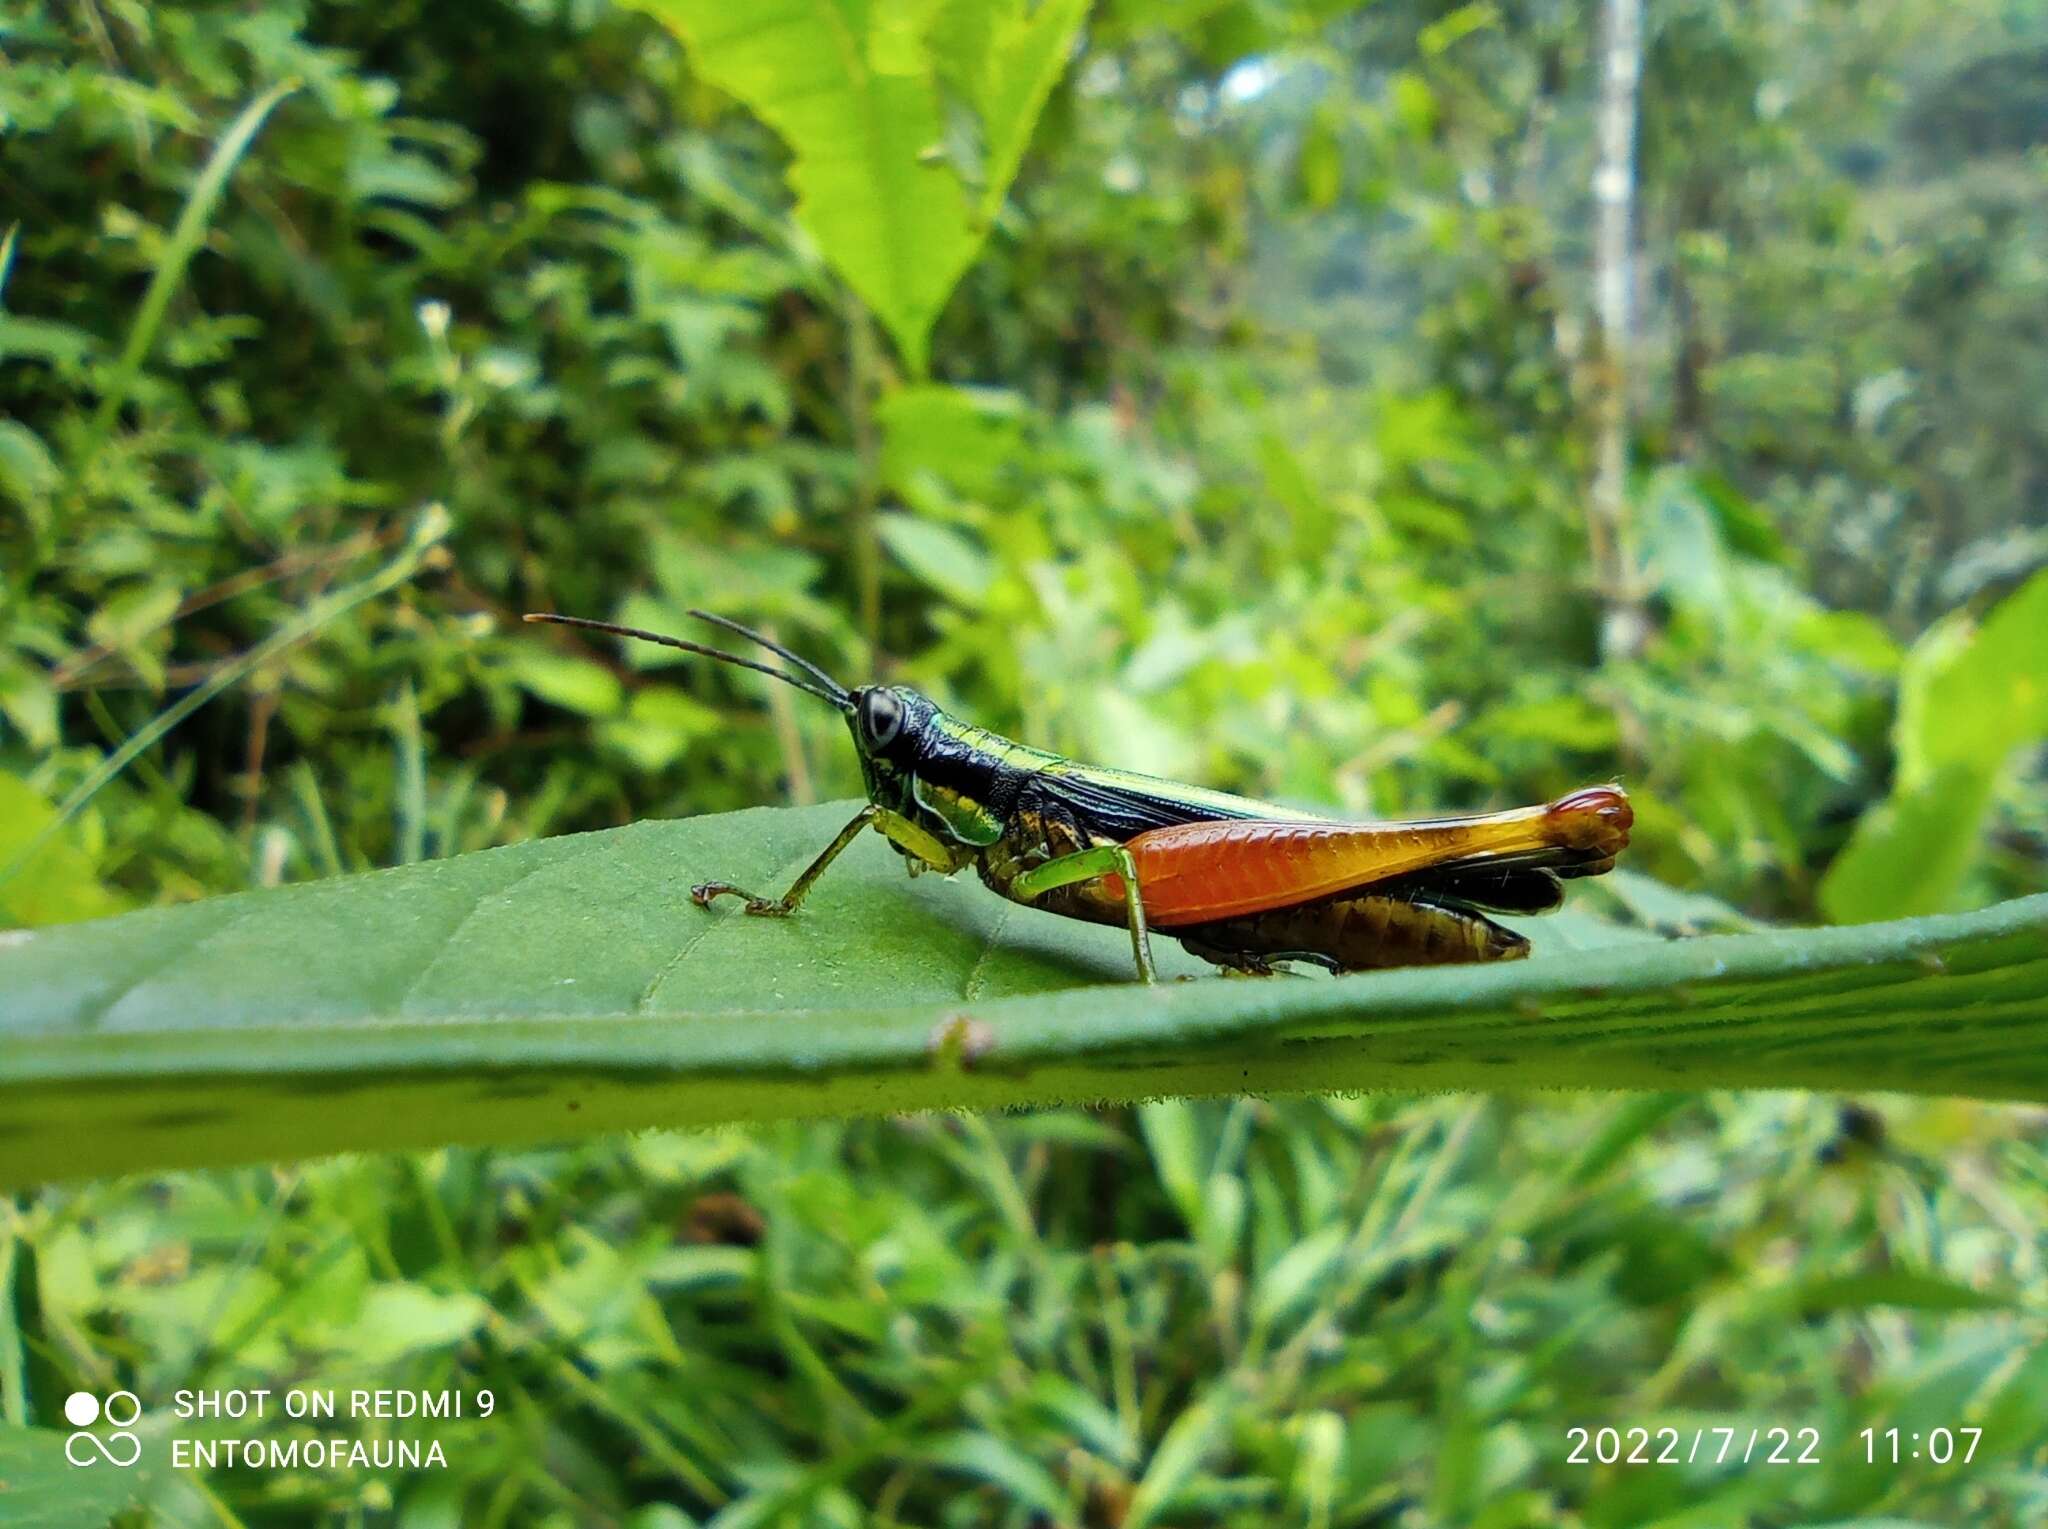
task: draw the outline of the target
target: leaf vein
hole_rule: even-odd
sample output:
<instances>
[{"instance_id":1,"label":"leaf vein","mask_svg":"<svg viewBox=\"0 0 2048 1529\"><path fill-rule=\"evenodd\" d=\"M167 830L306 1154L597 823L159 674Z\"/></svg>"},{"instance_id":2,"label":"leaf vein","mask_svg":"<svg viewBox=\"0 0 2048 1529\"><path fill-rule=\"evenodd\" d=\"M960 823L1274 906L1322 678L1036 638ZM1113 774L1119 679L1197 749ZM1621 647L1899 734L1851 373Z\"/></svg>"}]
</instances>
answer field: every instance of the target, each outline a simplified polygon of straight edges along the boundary
<instances>
[{"instance_id":1,"label":"leaf vein","mask_svg":"<svg viewBox=\"0 0 2048 1529\"><path fill-rule=\"evenodd\" d=\"M708 927L686 941L670 960L657 971L635 1004L635 1014L646 1014L652 1007L659 991L681 965L710 937L734 918L745 917L744 912L713 917ZM782 884L792 879L815 858L815 851L810 851L783 865L771 884Z\"/></svg>"},{"instance_id":2,"label":"leaf vein","mask_svg":"<svg viewBox=\"0 0 2048 1529\"><path fill-rule=\"evenodd\" d=\"M217 923L204 928L171 952L168 958L139 970L80 1016L76 1028L83 1031L96 1031L119 1004L138 989L192 955L216 937L235 927L249 917L252 910L247 905L235 909Z\"/></svg>"},{"instance_id":3,"label":"leaf vein","mask_svg":"<svg viewBox=\"0 0 2048 1529\"><path fill-rule=\"evenodd\" d=\"M1006 900L990 925L983 947L970 968L963 989L963 1001L972 1001L978 998L986 978L986 967L1002 938L1017 906L1014 902Z\"/></svg>"},{"instance_id":4,"label":"leaf vein","mask_svg":"<svg viewBox=\"0 0 2048 1529\"><path fill-rule=\"evenodd\" d=\"M449 928L440 940L438 948L396 998L394 1008L402 1012L411 1002L428 978L447 955L462 932L489 901L509 896L513 890L541 872L569 865L611 846L606 835L593 835L599 842L581 846L569 853L558 856L537 856L536 863L498 886L478 892L465 912Z\"/></svg>"}]
</instances>

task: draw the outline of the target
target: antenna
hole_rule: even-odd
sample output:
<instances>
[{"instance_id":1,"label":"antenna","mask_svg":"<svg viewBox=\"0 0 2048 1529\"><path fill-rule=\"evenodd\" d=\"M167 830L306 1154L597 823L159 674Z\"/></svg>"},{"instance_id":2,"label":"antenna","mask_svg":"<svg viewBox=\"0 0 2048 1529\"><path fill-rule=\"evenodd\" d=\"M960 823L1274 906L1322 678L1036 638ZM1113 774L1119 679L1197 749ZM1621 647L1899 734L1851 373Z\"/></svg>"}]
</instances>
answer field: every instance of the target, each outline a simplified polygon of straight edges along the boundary
<instances>
[{"instance_id":1,"label":"antenna","mask_svg":"<svg viewBox=\"0 0 2048 1529\"><path fill-rule=\"evenodd\" d=\"M750 629L720 617L694 610L689 613L751 638L816 678L820 683L815 685L771 666L718 649L642 629L586 618L550 613L526 613L523 618L526 622L556 624L592 630L667 646L768 675L847 711L853 705L848 691L825 672Z\"/></svg>"}]
</instances>

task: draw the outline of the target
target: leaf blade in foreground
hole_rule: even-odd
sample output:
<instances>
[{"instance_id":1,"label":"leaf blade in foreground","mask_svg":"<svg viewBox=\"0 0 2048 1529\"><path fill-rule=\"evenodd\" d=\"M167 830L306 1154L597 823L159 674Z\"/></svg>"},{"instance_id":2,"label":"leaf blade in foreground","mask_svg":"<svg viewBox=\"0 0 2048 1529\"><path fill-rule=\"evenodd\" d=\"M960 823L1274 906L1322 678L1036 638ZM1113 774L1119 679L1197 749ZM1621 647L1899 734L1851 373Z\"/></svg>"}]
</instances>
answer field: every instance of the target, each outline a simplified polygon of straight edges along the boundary
<instances>
[{"instance_id":1,"label":"leaf blade in foreground","mask_svg":"<svg viewBox=\"0 0 2048 1529\"><path fill-rule=\"evenodd\" d=\"M1787 930L1589 949L1517 963L1312 979L1131 983L1124 936L1007 905L966 878L910 878L878 839L850 849L795 919L774 922L693 907L686 886L715 875L778 891L852 810L853 804L657 822L0 938L0 1184L366 1148L551 1139L635 1126L1198 1093L1399 1087L1822 1087L2048 1100L2048 896L1970 914L1850 928ZM1169 972L1207 970L1161 941Z\"/></svg>"}]
</instances>

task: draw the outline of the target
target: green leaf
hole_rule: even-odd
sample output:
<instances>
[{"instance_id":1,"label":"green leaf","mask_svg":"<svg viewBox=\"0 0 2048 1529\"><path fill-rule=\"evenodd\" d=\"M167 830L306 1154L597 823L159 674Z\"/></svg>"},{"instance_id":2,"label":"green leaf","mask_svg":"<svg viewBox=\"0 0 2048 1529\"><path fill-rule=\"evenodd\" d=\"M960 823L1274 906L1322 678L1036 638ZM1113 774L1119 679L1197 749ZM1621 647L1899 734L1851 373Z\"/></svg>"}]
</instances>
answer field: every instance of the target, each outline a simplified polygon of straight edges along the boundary
<instances>
[{"instance_id":1,"label":"green leaf","mask_svg":"<svg viewBox=\"0 0 2048 1529\"><path fill-rule=\"evenodd\" d=\"M1021 403L1013 393L934 385L909 385L892 390L879 404L876 415L884 433L880 465L883 482L901 496L916 494L927 475L950 484L972 498L987 498L994 494L1002 469L1022 457Z\"/></svg>"},{"instance_id":2,"label":"green leaf","mask_svg":"<svg viewBox=\"0 0 2048 1529\"><path fill-rule=\"evenodd\" d=\"M1829 917L1844 924L1944 911L1978 857L1981 825L1992 804L1993 772L1975 764L1955 764L1912 788L1898 788L1859 819L1848 844L1831 864L1820 886L1820 902Z\"/></svg>"},{"instance_id":3,"label":"green leaf","mask_svg":"<svg viewBox=\"0 0 2048 1529\"><path fill-rule=\"evenodd\" d=\"M57 694L48 677L48 671L21 662L9 655L0 655L0 718L17 730L30 748L40 751L54 749L59 737ZM0 740L5 740L5 729L0 729Z\"/></svg>"},{"instance_id":4,"label":"green leaf","mask_svg":"<svg viewBox=\"0 0 2048 1529\"><path fill-rule=\"evenodd\" d=\"M1041 110L1072 56L1076 35L1088 9L1087 0L944 0L937 11L932 32L934 54L943 83L961 95L980 120L982 163L968 177L979 192L977 214L984 235L1021 164Z\"/></svg>"},{"instance_id":5,"label":"green leaf","mask_svg":"<svg viewBox=\"0 0 2048 1529\"><path fill-rule=\"evenodd\" d=\"M1788 1304L1804 1315L1840 1310L1860 1310L1880 1306L1929 1311L1980 1311L2008 1309L2016 1303L2012 1295L1979 1289L1930 1273L1908 1269L1808 1280L1790 1289Z\"/></svg>"},{"instance_id":6,"label":"green leaf","mask_svg":"<svg viewBox=\"0 0 2048 1529\"><path fill-rule=\"evenodd\" d=\"M72 835L60 832L49 836L11 879L0 883L0 945L14 936L4 931L10 926L55 924L102 917L122 910L125 901L100 884L91 856L76 844ZM44 832L57 816L56 809L20 779L0 773L0 863L6 862Z\"/></svg>"},{"instance_id":7,"label":"green leaf","mask_svg":"<svg viewBox=\"0 0 2048 1529\"><path fill-rule=\"evenodd\" d=\"M1010 1502L1025 1506L1051 1524L1074 1521L1074 1509L1044 1466L1008 1442L987 1433L959 1432L913 1443L908 1453L922 1463L955 1471L999 1487Z\"/></svg>"},{"instance_id":8,"label":"green leaf","mask_svg":"<svg viewBox=\"0 0 2048 1529\"><path fill-rule=\"evenodd\" d=\"M633 0L681 36L701 77L744 103L782 137L792 154L788 177L796 199L796 217L825 259L885 324L913 373L926 372L928 333L956 283L978 251L1011 184L1040 112L1070 55L1087 0L923 0L899 5L862 0L767 0L741 7L710 0ZM952 100L964 105L978 129L978 151L959 147L946 110Z\"/></svg>"},{"instance_id":9,"label":"green leaf","mask_svg":"<svg viewBox=\"0 0 2048 1529\"><path fill-rule=\"evenodd\" d=\"M616 714L623 703L623 689L617 677L601 664L550 650L532 642L515 645L509 655L511 673L520 686L548 703L589 716L606 717Z\"/></svg>"},{"instance_id":10,"label":"green leaf","mask_svg":"<svg viewBox=\"0 0 2048 1529\"><path fill-rule=\"evenodd\" d=\"M203 243L214 211L235 168L274 109L300 86L294 79L273 86L246 105L215 148L187 198L139 304L122 351L103 390L80 461L90 461L108 438L115 420L149 354L167 310L189 264Z\"/></svg>"},{"instance_id":11,"label":"green leaf","mask_svg":"<svg viewBox=\"0 0 2048 1529\"><path fill-rule=\"evenodd\" d=\"M1837 922L1856 922L1938 911L1951 907L1981 852L1984 825L1995 803L1999 780L2015 750L2048 734L2048 571L2042 571L1993 609L1979 626L1958 612L1938 623L1916 642L1903 661L1894 740L1899 772L1891 794L1866 812L1821 881L1821 907Z\"/></svg>"},{"instance_id":12,"label":"green leaf","mask_svg":"<svg viewBox=\"0 0 2048 1529\"><path fill-rule=\"evenodd\" d=\"M606 745L624 754L637 768L649 771L661 770L682 756L693 740L717 733L723 724L720 714L674 689L650 688L634 693L625 716L602 725L599 735Z\"/></svg>"},{"instance_id":13,"label":"green leaf","mask_svg":"<svg viewBox=\"0 0 2048 1529\"><path fill-rule=\"evenodd\" d=\"M0 950L0 1185L187 1165L454 1142L535 1141L648 1125L1215 1093L1501 1087L1889 1089L2048 1100L2048 895L1973 914L1844 929L1784 930L1588 949L1515 963L1321 978L1133 983L1124 933L1005 904L967 878L905 877L899 857L872 836L850 848L795 918L771 921L693 906L687 886L716 876L779 892L852 811L843 803L654 822L13 936ZM1168 977L1209 971L1164 939L1157 950Z\"/></svg>"},{"instance_id":14,"label":"green leaf","mask_svg":"<svg viewBox=\"0 0 2048 1529\"><path fill-rule=\"evenodd\" d=\"M59 485L60 474L47 447L37 435L16 420L0 419L0 493L18 505L29 507L53 493Z\"/></svg>"},{"instance_id":15,"label":"green leaf","mask_svg":"<svg viewBox=\"0 0 2048 1529\"><path fill-rule=\"evenodd\" d=\"M1342 192L1345 171L1336 113L1323 108L1314 114L1305 128L1297 155L1295 171L1301 200L1308 207L1320 211L1334 206Z\"/></svg>"},{"instance_id":16,"label":"green leaf","mask_svg":"<svg viewBox=\"0 0 2048 1529\"><path fill-rule=\"evenodd\" d=\"M1705 895L1677 890L1636 872L1618 869L1596 883L1599 893L1610 895L1623 906L1640 926L1669 935L1691 935L1717 931L1756 927L1753 921L1717 899Z\"/></svg>"},{"instance_id":17,"label":"green leaf","mask_svg":"<svg viewBox=\"0 0 2048 1529\"><path fill-rule=\"evenodd\" d=\"M1132 1495L1123 1523L1129 1529L1140 1529L1159 1521L1162 1514L1172 1506L1178 1493L1196 1473L1229 1417L1232 1394L1227 1386L1218 1386L1180 1413L1164 1433Z\"/></svg>"},{"instance_id":18,"label":"green leaf","mask_svg":"<svg viewBox=\"0 0 2048 1529\"><path fill-rule=\"evenodd\" d=\"M383 1368L409 1355L455 1344L470 1336L484 1321L489 1310L479 1296L463 1292L443 1294L412 1283L396 1282L375 1287L364 1302L359 1318L341 1345L355 1362L367 1369Z\"/></svg>"},{"instance_id":19,"label":"green leaf","mask_svg":"<svg viewBox=\"0 0 2048 1529\"><path fill-rule=\"evenodd\" d=\"M1994 608L1979 626L1952 615L1916 642L1902 669L1897 741L1902 780L1913 787L1947 766L1964 762L1996 768L2021 744L2048 736L2048 583L2048 570L2043 570Z\"/></svg>"},{"instance_id":20,"label":"green leaf","mask_svg":"<svg viewBox=\"0 0 2048 1529\"><path fill-rule=\"evenodd\" d=\"M953 527L903 514L890 514L878 519L878 534L891 553L931 588L963 605L973 605L985 597L996 575L987 555Z\"/></svg>"},{"instance_id":21,"label":"green leaf","mask_svg":"<svg viewBox=\"0 0 2048 1529\"><path fill-rule=\"evenodd\" d=\"M94 1456L87 1456L97 1468L75 1468L66 1457L66 1432L22 1427L0 1423L0 1522L12 1529L103 1529L115 1515L130 1505L147 1478L141 1472L114 1467Z\"/></svg>"}]
</instances>

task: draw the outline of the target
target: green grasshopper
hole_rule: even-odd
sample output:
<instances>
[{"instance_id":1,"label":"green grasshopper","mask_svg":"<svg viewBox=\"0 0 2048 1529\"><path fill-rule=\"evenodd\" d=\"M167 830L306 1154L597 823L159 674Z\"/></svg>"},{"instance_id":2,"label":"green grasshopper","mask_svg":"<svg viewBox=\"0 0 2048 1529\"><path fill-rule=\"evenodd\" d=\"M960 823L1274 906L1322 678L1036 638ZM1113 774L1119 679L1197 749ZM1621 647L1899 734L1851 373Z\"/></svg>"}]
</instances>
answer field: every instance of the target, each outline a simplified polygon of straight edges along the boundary
<instances>
[{"instance_id":1,"label":"green grasshopper","mask_svg":"<svg viewBox=\"0 0 2048 1529\"><path fill-rule=\"evenodd\" d=\"M1059 915L1127 928L1139 978L1155 981L1150 935L1160 931L1213 965L1263 975L1282 962L1310 962L1334 971L1519 958L1529 953L1527 940L1487 918L1486 912L1541 913L1561 905L1561 880L1611 870L1634 821L1627 797L1617 785L1588 786L1545 805L1479 815L1390 822L1347 822L1127 771L1078 763L953 717L909 686L872 684L853 689L759 632L709 611L688 614L759 644L798 673L697 643L601 621L536 612L526 617L660 644L765 674L837 707L848 720L869 800L780 897L764 897L727 882L699 883L690 893L700 907L736 895L753 916L792 914L834 859L865 830L876 829L907 861L910 874L976 869L985 885L1005 898Z\"/></svg>"}]
</instances>

